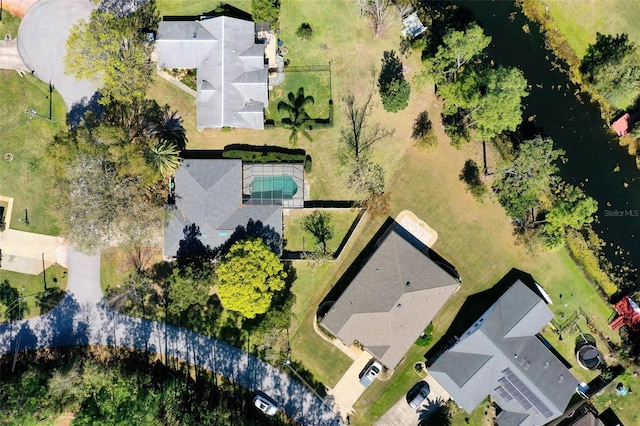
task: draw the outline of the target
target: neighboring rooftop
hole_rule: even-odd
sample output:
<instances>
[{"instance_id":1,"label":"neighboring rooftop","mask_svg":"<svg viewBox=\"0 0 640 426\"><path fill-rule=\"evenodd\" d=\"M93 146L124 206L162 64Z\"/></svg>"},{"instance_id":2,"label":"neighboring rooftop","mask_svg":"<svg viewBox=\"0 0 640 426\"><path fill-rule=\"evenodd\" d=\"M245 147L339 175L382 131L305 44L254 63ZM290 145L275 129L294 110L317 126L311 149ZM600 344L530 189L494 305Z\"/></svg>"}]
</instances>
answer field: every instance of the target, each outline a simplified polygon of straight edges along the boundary
<instances>
[{"instance_id":1,"label":"neighboring rooftop","mask_svg":"<svg viewBox=\"0 0 640 426\"><path fill-rule=\"evenodd\" d=\"M630 113L625 113L624 115L612 123L612 127L618 136L623 136L627 135L629 131L630 121Z\"/></svg>"},{"instance_id":2,"label":"neighboring rooftop","mask_svg":"<svg viewBox=\"0 0 640 426\"><path fill-rule=\"evenodd\" d=\"M282 213L280 204L266 204L254 205L243 203L243 165L241 160L225 159L185 159L175 174L175 201L165 233L164 253L166 257L176 256L181 241L185 236L185 228L194 224L200 228L202 243L213 248L221 245L231 236L238 226L246 227L249 221L260 222L265 226L273 228L280 235L282 231Z\"/></svg>"},{"instance_id":3,"label":"neighboring rooftop","mask_svg":"<svg viewBox=\"0 0 640 426\"><path fill-rule=\"evenodd\" d=\"M413 38L419 35L425 31L426 27L423 25L416 12L415 12L407 16L403 20L404 27L402 31L403 36Z\"/></svg>"},{"instance_id":4,"label":"neighboring rooftop","mask_svg":"<svg viewBox=\"0 0 640 426\"><path fill-rule=\"evenodd\" d=\"M398 223L394 222L384 235L377 242L377 247L321 322L321 325L349 346L355 341L361 344L387 367L393 369L401 361L405 354L448 299L459 287L459 282L429 257L429 249Z\"/></svg>"},{"instance_id":5,"label":"neighboring rooftop","mask_svg":"<svg viewBox=\"0 0 640 426\"><path fill-rule=\"evenodd\" d=\"M203 16L195 20L186 18L184 21L164 20L159 23L156 44L159 67L164 68L197 68L197 128L213 128L230 127L254 129L263 129L264 109L268 104L268 66L265 62L265 45L256 41L255 24L251 21L224 16L213 17Z\"/></svg>"},{"instance_id":6,"label":"neighboring rooftop","mask_svg":"<svg viewBox=\"0 0 640 426\"><path fill-rule=\"evenodd\" d=\"M459 340L456 344L436 360L429 369L429 373L449 392L459 406L471 413L489 394L502 410L495 421L500 426L536 426L545 424L563 414L579 382L555 355L536 335L552 319L553 315L542 299L518 279L476 322Z\"/></svg>"}]
</instances>

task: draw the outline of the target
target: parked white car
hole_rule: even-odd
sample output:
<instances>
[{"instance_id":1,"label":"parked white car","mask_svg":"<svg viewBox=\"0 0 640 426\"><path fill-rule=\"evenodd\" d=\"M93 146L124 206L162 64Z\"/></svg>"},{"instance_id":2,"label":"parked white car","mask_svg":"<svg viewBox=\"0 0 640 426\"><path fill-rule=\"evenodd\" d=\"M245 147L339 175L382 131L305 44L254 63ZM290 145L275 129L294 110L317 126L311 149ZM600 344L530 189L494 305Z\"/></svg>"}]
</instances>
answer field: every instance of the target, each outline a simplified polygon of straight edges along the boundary
<instances>
[{"instance_id":1,"label":"parked white car","mask_svg":"<svg viewBox=\"0 0 640 426\"><path fill-rule=\"evenodd\" d=\"M360 378L360 382L363 386L368 387L379 374L382 370L382 365L378 361L374 361L364 372Z\"/></svg>"},{"instance_id":2,"label":"parked white car","mask_svg":"<svg viewBox=\"0 0 640 426\"><path fill-rule=\"evenodd\" d=\"M254 399L253 402L256 407L265 414L271 416L275 415L278 409L276 402L267 397L261 395L257 395Z\"/></svg>"}]
</instances>

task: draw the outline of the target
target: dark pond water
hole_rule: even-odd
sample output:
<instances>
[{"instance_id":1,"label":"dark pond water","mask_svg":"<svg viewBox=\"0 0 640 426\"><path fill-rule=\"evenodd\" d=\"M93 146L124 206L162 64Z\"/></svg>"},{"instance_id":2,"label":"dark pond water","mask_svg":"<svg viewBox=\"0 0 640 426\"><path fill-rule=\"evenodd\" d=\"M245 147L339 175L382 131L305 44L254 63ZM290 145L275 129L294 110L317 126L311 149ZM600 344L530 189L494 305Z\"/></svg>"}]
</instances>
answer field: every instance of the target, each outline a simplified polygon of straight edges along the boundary
<instances>
[{"instance_id":1,"label":"dark pond water","mask_svg":"<svg viewBox=\"0 0 640 426\"><path fill-rule=\"evenodd\" d=\"M566 151L566 162L560 166L560 174L567 181L575 185L581 185L586 193L599 202L598 222L593 227L608 244L607 253L613 261L619 246L630 254L624 257L636 266L640 266L640 174L635 165L635 161L608 131L608 125L601 117L597 107L584 99L579 99L577 87L571 83L567 75L552 67L552 55L544 47L544 40L536 25L528 20L511 1L454 1L459 5L471 11L477 21L492 38L492 42L488 49L489 56L495 63L520 68L531 86L529 96L524 99L525 108L523 119L533 118L535 123L555 141L556 146ZM526 23L530 29L529 35L522 29Z\"/></svg>"}]
</instances>

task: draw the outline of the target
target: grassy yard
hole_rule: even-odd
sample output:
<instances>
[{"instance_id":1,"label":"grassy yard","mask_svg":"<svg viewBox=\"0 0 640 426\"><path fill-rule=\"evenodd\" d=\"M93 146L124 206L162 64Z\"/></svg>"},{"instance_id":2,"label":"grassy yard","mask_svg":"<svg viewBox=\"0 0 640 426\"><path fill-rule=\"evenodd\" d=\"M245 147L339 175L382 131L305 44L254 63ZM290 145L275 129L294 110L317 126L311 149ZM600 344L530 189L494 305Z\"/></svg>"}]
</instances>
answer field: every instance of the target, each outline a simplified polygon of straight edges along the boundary
<instances>
[{"instance_id":1,"label":"grassy yard","mask_svg":"<svg viewBox=\"0 0 640 426\"><path fill-rule=\"evenodd\" d=\"M196 16L202 13L208 12L216 8L222 3L231 5L247 12L251 13L251 0L227 0L223 1L211 0L156 0L156 6L161 16L165 15L174 16Z\"/></svg>"},{"instance_id":2,"label":"grassy yard","mask_svg":"<svg viewBox=\"0 0 640 426\"><path fill-rule=\"evenodd\" d=\"M548 12L558 25L560 30L565 36L580 58L585 54L589 44L595 41L597 32L614 35L621 33L627 33L631 41L640 44L640 30L637 24L640 17L640 2L624 0L609 0L605 1L577 0L570 1L562 0L542 0L543 4L548 7Z\"/></svg>"},{"instance_id":3,"label":"grassy yard","mask_svg":"<svg viewBox=\"0 0 640 426\"><path fill-rule=\"evenodd\" d=\"M62 98L54 92L52 121L48 121L49 107L49 86L32 76L22 77L13 70L0 70L0 127L2 138L0 157L2 164L0 168L0 195L14 198L11 228L32 232L53 235L59 234L59 230L51 211L52 201L49 191L49 183L50 165L45 161L43 154L46 146L56 132L64 128L66 108ZM2 159L6 153L12 154L13 158L10 162ZM29 225L22 221L25 216L25 210L28 211ZM25 111L36 110L38 115L33 116Z\"/></svg>"},{"instance_id":4,"label":"grassy yard","mask_svg":"<svg viewBox=\"0 0 640 426\"><path fill-rule=\"evenodd\" d=\"M18 29L20 22L20 18L11 14L8 11L4 10L2 12L2 19L0 22L0 36L4 41L5 35L10 35L12 39L16 38L18 34Z\"/></svg>"},{"instance_id":5,"label":"grassy yard","mask_svg":"<svg viewBox=\"0 0 640 426\"><path fill-rule=\"evenodd\" d=\"M640 413L638 410L638 398L636 394L640 389L640 376L627 372L617 378L605 388L603 392L592 399L592 401L600 413L610 407L625 425L636 425L640 424ZM617 395L615 387L621 381L627 389L633 392L623 396Z\"/></svg>"},{"instance_id":6,"label":"grassy yard","mask_svg":"<svg viewBox=\"0 0 640 426\"><path fill-rule=\"evenodd\" d=\"M289 210L289 212L285 217L284 230L285 228L284 237L286 244L285 249L291 251L311 251L315 248L316 244L312 235L304 229L303 220L310 212L307 210ZM337 250L359 214L359 211L354 209L334 209L329 211L333 228L333 237L327 243L327 249L329 253L333 253Z\"/></svg>"},{"instance_id":7,"label":"grassy yard","mask_svg":"<svg viewBox=\"0 0 640 426\"><path fill-rule=\"evenodd\" d=\"M0 300L1 321L6 321L14 311L15 309L22 309L22 317L29 318L38 316L42 313L47 312L57 305L66 290L68 277L66 269L58 265L51 265L45 272L38 275L23 274L4 270L0 270L0 282L4 288L6 279L8 286L14 289L7 291L3 289L2 294L13 294L24 298L24 304L19 308L15 300ZM49 295L45 295L44 282L46 275L47 288ZM12 312L7 312L8 308Z\"/></svg>"},{"instance_id":8,"label":"grassy yard","mask_svg":"<svg viewBox=\"0 0 640 426\"><path fill-rule=\"evenodd\" d=\"M608 330L607 322L611 309L599 296L563 249L550 252L532 252L514 242L511 222L500 205L493 200L478 202L466 190L458 176L466 160L471 158L480 164L480 146L472 144L457 150L450 146L438 119L441 109L430 88L419 92L414 86L407 110L393 114L385 112L381 107L378 95L374 93L375 106L369 120L395 130L394 136L380 142L374 148L373 159L384 166L392 202L391 217L405 209L411 209L439 233L435 251L456 267L462 279L462 287L448 302L434 321L436 341L461 319L474 319L482 313L476 309L460 310L468 297L491 288L514 268L531 275L550 295L555 303L549 307L557 314L573 312L581 307L592 315L597 327L615 341L619 338ZM335 124L333 128L312 131L313 142L300 139L300 145L313 157L313 172L308 175L312 198L350 199L355 196L344 184L344 173L337 160L340 131L345 122L340 98L350 91L361 102L374 86L383 51L399 48L399 25L395 23L378 39L372 39L372 30L359 15L355 1L335 0L331 10L340 13L327 13L325 1L307 2L282 0L281 37L287 47L292 66L331 63L333 97L335 101ZM313 323L319 303L377 231L384 219L367 218L339 260L314 268L304 262L295 262L298 278L292 289L297 296L291 330L291 357L302 364L315 378L333 387L352 361L314 332ZM230 143L241 143L287 145L288 131L278 128L266 131L233 130L227 133L212 130L200 131L195 129L195 100L159 79L152 90L156 98L173 106L185 119L190 148L206 149L221 148ZM414 362L423 360L427 349L413 346L388 382L377 381L369 387L355 407L356 414L351 416L352 424L370 425L404 395L418 379L412 369ZM413 122L419 113L426 110L430 114L440 145L431 153L418 151L410 138ZM408 80L412 82L412 74L421 68L419 55L403 59ZM315 29L311 40L299 40L294 32L302 22L307 22ZM479 408L469 415L474 424L481 424L484 410ZM455 416L464 422L465 415Z\"/></svg>"},{"instance_id":9,"label":"grassy yard","mask_svg":"<svg viewBox=\"0 0 640 426\"><path fill-rule=\"evenodd\" d=\"M274 87L269 94L269 106L266 112L266 116L278 123L284 118L288 117L287 113L282 114L278 111L277 106L280 101L283 100L288 103L288 94L291 92L297 94L300 87L304 88L306 96L312 96L314 99L314 104L304 109L313 119L325 119L329 118L329 101L331 98L330 87L331 71L300 71L286 72L284 82L279 86Z\"/></svg>"}]
</instances>

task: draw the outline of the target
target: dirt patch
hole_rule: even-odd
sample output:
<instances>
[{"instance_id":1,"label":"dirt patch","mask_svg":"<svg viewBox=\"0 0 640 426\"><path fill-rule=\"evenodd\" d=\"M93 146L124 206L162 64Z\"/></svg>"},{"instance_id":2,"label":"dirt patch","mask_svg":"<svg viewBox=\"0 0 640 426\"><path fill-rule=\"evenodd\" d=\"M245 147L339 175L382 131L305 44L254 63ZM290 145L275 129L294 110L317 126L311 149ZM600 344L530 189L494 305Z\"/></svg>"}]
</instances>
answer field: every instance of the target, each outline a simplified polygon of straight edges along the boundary
<instances>
[{"instance_id":1,"label":"dirt patch","mask_svg":"<svg viewBox=\"0 0 640 426\"><path fill-rule=\"evenodd\" d=\"M13 15L19 16L22 20L29 8L39 0L4 0L2 5L3 9L9 11Z\"/></svg>"}]
</instances>

